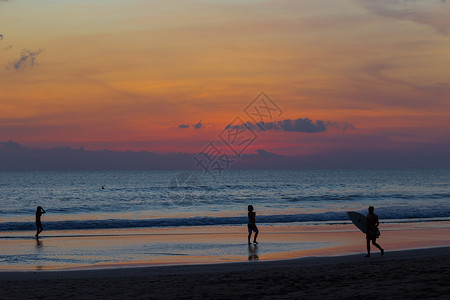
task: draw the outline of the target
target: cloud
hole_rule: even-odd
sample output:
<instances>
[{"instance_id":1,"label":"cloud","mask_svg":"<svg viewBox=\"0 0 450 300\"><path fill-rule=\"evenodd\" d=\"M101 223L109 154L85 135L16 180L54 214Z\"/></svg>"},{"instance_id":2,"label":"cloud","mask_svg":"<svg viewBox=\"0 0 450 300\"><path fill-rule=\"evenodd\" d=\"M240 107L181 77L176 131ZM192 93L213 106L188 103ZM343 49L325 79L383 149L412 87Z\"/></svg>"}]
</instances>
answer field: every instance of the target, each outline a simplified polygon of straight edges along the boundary
<instances>
[{"instance_id":1,"label":"cloud","mask_svg":"<svg viewBox=\"0 0 450 300\"><path fill-rule=\"evenodd\" d=\"M350 122L347 122L347 121L343 123L326 121L325 124L326 127L329 128L333 127L334 128L342 131L353 130L355 129L354 125Z\"/></svg>"},{"instance_id":2,"label":"cloud","mask_svg":"<svg viewBox=\"0 0 450 300\"><path fill-rule=\"evenodd\" d=\"M352 123L348 122L346 122L343 124L342 131L352 130L356 129L355 128Z\"/></svg>"},{"instance_id":3,"label":"cloud","mask_svg":"<svg viewBox=\"0 0 450 300\"><path fill-rule=\"evenodd\" d=\"M16 70L22 70L28 67L32 67L36 65L36 57L45 50L43 49L39 49L35 51L31 51L27 49L23 49L21 55L21 57L16 60L12 63L12 67ZM7 70L10 70L10 67L6 67Z\"/></svg>"},{"instance_id":4,"label":"cloud","mask_svg":"<svg viewBox=\"0 0 450 300\"><path fill-rule=\"evenodd\" d=\"M3 34L0 34L0 40L3 40L4 37Z\"/></svg>"},{"instance_id":5,"label":"cloud","mask_svg":"<svg viewBox=\"0 0 450 300\"><path fill-rule=\"evenodd\" d=\"M448 4L444 1L404 1L382 0L377 1L369 0L361 0L364 6L369 10L374 13L384 17L409 21L433 27L439 34L448 35L450 31L449 13L450 11Z\"/></svg>"},{"instance_id":6,"label":"cloud","mask_svg":"<svg viewBox=\"0 0 450 300\"><path fill-rule=\"evenodd\" d=\"M195 129L199 129L204 128L204 125L200 122L197 123L193 125L185 124L181 124L176 127L179 128L186 129L191 127Z\"/></svg>"},{"instance_id":7,"label":"cloud","mask_svg":"<svg viewBox=\"0 0 450 300\"><path fill-rule=\"evenodd\" d=\"M279 158L283 157L282 155L275 153L267 151L263 149L258 149L256 152L257 154L263 158Z\"/></svg>"},{"instance_id":8,"label":"cloud","mask_svg":"<svg viewBox=\"0 0 450 300\"><path fill-rule=\"evenodd\" d=\"M350 129L354 129L354 126L350 122L346 122L342 124L336 122L324 121L320 120L314 121L308 118L299 118L294 120L286 119L281 121L267 122L260 122L256 123L248 122L243 124L237 125L228 125L226 128L242 129L243 130L247 128L258 131L271 130L276 130L292 132L317 133L327 131L327 128L333 127L341 130L346 131Z\"/></svg>"},{"instance_id":9,"label":"cloud","mask_svg":"<svg viewBox=\"0 0 450 300\"><path fill-rule=\"evenodd\" d=\"M396 71L399 67L388 61L382 61L369 64L363 68L363 72L370 76L370 78L376 80L372 82L378 82L381 84L387 84L399 86L405 86L417 90L427 92L432 92L436 95L447 95L450 90L450 84L445 82L429 82L425 81L421 82L416 82L400 77L399 76L395 77L389 74L395 74L395 72L389 72L392 70ZM403 101L392 101L392 99L386 99L386 104L393 105L397 105ZM429 100L420 96L418 99L418 103L426 103L427 107L429 104ZM409 105L412 105L413 98L408 98ZM407 59L405 62L409 62Z\"/></svg>"}]
</instances>

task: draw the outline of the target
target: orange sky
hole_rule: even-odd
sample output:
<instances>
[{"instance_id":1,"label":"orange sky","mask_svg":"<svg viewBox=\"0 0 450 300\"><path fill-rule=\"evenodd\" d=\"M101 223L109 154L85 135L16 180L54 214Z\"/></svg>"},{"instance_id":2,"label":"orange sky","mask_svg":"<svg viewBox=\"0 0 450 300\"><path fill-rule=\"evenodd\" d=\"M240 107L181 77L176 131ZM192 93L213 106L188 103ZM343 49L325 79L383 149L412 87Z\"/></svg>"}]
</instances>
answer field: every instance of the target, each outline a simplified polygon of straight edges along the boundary
<instances>
[{"instance_id":1,"label":"orange sky","mask_svg":"<svg viewBox=\"0 0 450 300\"><path fill-rule=\"evenodd\" d=\"M289 155L310 154L332 151L379 149L406 149L450 141L450 76L448 70L450 63L450 3L443 1L297 1L228 1L214 0L192 1L54 1L10 0L0 2L0 79L0 141L13 140L27 146L46 148L56 146L84 147L88 149L141 150L164 152L198 152L210 141L215 140L226 125L238 116L247 121L244 109L261 91L265 91L283 110L283 115L273 121L302 118L352 124L354 131L330 126L325 132L314 133L278 131L259 132L257 141L246 151L250 153L258 149ZM199 129L192 128L199 121L204 126ZM177 128L186 123L190 128Z\"/></svg>"}]
</instances>

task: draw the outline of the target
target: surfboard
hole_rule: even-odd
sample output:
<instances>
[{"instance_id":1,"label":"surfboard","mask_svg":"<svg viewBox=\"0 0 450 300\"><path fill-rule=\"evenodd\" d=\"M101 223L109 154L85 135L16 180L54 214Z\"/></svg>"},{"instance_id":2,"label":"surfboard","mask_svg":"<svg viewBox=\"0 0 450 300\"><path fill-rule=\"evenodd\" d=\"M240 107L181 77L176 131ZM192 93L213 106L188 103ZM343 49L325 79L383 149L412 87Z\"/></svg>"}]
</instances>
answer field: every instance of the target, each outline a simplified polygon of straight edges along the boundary
<instances>
[{"instance_id":1,"label":"surfboard","mask_svg":"<svg viewBox=\"0 0 450 300\"><path fill-rule=\"evenodd\" d=\"M359 228L362 232L367 234L368 230L368 226L366 216L363 215L357 212L351 211L349 212L347 212L347 214L352 222L353 222L355 226ZM377 228L377 232L376 237L378 238L380 235L380 233L378 229Z\"/></svg>"}]
</instances>

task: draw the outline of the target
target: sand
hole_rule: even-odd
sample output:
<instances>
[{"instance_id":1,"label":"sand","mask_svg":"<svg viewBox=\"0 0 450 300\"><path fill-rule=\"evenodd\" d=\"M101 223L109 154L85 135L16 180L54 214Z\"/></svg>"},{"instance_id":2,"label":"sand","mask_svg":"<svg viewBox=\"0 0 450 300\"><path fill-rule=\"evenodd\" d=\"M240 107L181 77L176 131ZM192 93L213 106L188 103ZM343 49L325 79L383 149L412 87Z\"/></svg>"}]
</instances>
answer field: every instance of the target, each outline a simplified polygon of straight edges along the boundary
<instances>
[{"instance_id":1,"label":"sand","mask_svg":"<svg viewBox=\"0 0 450 300\"><path fill-rule=\"evenodd\" d=\"M359 298L376 299L421 299L426 298L449 299L450 291L450 247L387 252L382 258L377 252L370 258L365 258L362 254L331 257L312 257L290 260L180 266L168 266L72 271L9 272L0 272L0 299L179 299L329 299Z\"/></svg>"},{"instance_id":2,"label":"sand","mask_svg":"<svg viewBox=\"0 0 450 300\"><path fill-rule=\"evenodd\" d=\"M0 256L11 259L0 267L0 299L227 299L244 299L248 298L267 299L353 299L357 298L380 299L408 299L419 298L450 299L450 227L447 222L411 224L384 224L380 243L387 251L383 258L375 248L371 258L365 258L364 236L350 225L317 226L268 226L263 228L258 250L249 247L244 243L246 236L236 227L187 228L174 230L164 229L123 230L119 231L45 232L40 245L23 233L0 235ZM259 261L249 261L249 256L258 254ZM87 263L92 257L101 262L92 264ZM188 254L183 256L174 253Z\"/></svg>"},{"instance_id":3,"label":"sand","mask_svg":"<svg viewBox=\"0 0 450 300\"><path fill-rule=\"evenodd\" d=\"M290 259L314 256L346 255L359 254L365 251L365 237L354 225L342 225L284 226L261 226L260 243L257 247L248 247L246 227L208 227L168 229L95 230L73 231L44 231L38 243L33 237L35 232L0 233L0 271L34 271L92 269L134 267L164 265L174 265L245 262L251 257L258 256L260 262L274 260ZM423 222L406 224L383 224L382 235L378 241L388 251L450 246L450 222Z\"/></svg>"}]
</instances>

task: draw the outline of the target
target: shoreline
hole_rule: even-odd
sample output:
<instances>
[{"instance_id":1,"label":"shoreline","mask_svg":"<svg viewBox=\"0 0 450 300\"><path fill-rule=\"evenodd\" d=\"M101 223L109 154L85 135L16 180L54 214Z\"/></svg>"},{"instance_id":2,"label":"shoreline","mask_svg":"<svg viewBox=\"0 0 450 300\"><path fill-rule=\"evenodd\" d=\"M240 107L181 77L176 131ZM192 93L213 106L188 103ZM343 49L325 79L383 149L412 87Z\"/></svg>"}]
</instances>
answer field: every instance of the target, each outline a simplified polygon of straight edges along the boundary
<instances>
[{"instance_id":1,"label":"shoreline","mask_svg":"<svg viewBox=\"0 0 450 300\"><path fill-rule=\"evenodd\" d=\"M365 236L351 225L303 226L289 226L281 225L262 227L258 245L247 245L245 228L226 227L159 229L84 231L48 231L38 240L24 235L11 232L1 238L2 246L0 250L0 269L7 272L60 271L106 269L137 267L148 267L229 263L240 263L256 260L260 262L279 261L309 257L319 257L352 255L365 252ZM412 249L444 247L450 246L449 234L450 230L449 222L440 222L438 227L432 224L417 224L409 228L401 224L384 224L379 244L389 252ZM373 253L377 253L377 249L372 248Z\"/></svg>"},{"instance_id":2,"label":"shoreline","mask_svg":"<svg viewBox=\"0 0 450 300\"><path fill-rule=\"evenodd\" d=\"M388 252L382 257L377 253L370 258L365 258L362 254L339 256L317 257L308 257L286 260L194 265L122 268L95 270L68 271L14 272L0 272L0 299L23 299L34 298L57 299L90 299L97 298L120 299L133 297L139 299L229 299L239 297L256 297L263 299L324 298L332 295L333 299L343 299L365 297L372 299L391 298L401 299L424 298L445 299L450 292L449 282L450 276L450 247L420 249Z\"/></svg>"},{"instance_id":3,"label":"shoreline","mask_svg":"<svg viewBox=\"0 0 450 300\"><path fill-rule=\"evenodd\" d=\"M385 255L381 256L378 250L372 254L370 258L364 257L365 253L328 256L309 256L290 259L278 259L262 261L250 261L213 263L200 263L164 265L153 265L123 266L115 265L103 268L69 269L59 269L36 271L24 270L26 271L0 271L0 281L27 280L41 279L84 278L116 277L123 276L138 277L144 275L165 275L199 273L212 272L210 273L223 272L229 272L242 271L250 269L254 270L278 267L306 267L318 265L334 265L346 263L363 263L384 262L413 259L419 259L434 256L450 256L450 246L437 246L433 247L386 251Z\"/></svg>"}]
</instances>

